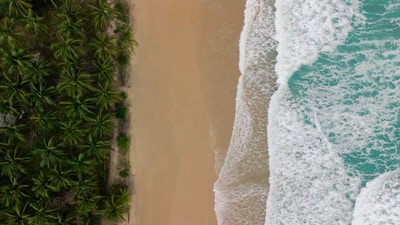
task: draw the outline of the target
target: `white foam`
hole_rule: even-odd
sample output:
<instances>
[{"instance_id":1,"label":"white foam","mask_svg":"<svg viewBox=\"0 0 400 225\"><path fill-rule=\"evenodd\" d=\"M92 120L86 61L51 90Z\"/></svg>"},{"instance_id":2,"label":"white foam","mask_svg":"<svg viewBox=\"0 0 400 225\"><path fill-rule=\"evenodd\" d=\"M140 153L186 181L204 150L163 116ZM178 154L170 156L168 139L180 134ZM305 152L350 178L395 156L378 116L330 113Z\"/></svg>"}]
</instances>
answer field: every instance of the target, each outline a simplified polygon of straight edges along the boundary
<instances>
[{"instance_id":1,"label":"white foam","mask_svg":"<svg viewBox=\"0 0 400 225\"><path fill-rule=\"evenodd\" d=\"M263 225L265 217L265 204L268 192L268 160L266 127L267 121L267 110L269 98L275 90L274 85L276 77L274 71L276 42L270 37L274 34L273 11L273 1L265 0L249 0L246 5L245 16L245 22L240 41L240 67L241 75L239 81L236 102L236 112L231 141L225 160L214 188L215 194L215 209L219 225Z\"/></svg>"},{"instance_id":2,"label":"white foam","mask_svg":"<svg viewBox=\"0 0 400 225\"><path fill-rule=\"evenodd\" d=\"M244 25L241 33L239 45L240 54L239 63L239 69L242 74L246 72L245 70L253 66L257 66L258 63L265 64L265 60L271 60L275 61L275 55L271 56L266 56L266 54L270 54L271 50L276 48L276 41L271 38L275 35L275 25L274 27L275 10L273 6L276 0L246 0L246 8L244 14Z\"/></svg>"},{"instance_id":3,"label":"white foam","mask_svg":"<svg viewBox=\"0 0 400 225\"><path fill-rule=\"evenodd\" d=\"M374 54L361 50L357 52L331 54L320 60L331 60L333 63L317 64L306 75L309 80L297 80L298 84L292 83L295 87L291 89L287 86L281 86L270 102L268 133L270 160L270 189L267 213L267 221L272 224L350 224L352 216L352 201L355 201L361 181L369 177L377 176L384 170L392 170L399 166L395 163L400 158L397 154L399 108L398 107L400 81L397 66L400 62L400 56L391 56L389 60L385 58L385 43L377 45ZM352 155L345 166L343 160L346 154ZM355 61L359 56L363 56L361 61ZM301 96L296 96L296 91L301 92ZM329 85L332 81L336 81L336 85ZM330 77L323 71L330 71ZM350 61L356 65L347 65ZM336 63L337 58L342 61Z\"/></svg>"},{"instance_id":4,"label":"white foam","mask_svg":"<svg viewBox=\"0 0 400 225\"><path fill-rule=\"evenodd\" d=\"M352 29L353 23L361 23L363 18L358 11L359 5L358 0L293 0L289 1L285 0L277 0L275 5L276 9L276 34L275 38L279 42L276 69L278 77L278 83L285 85L290 76L303 64L310 64L317 58L319 53L333 51L338 45L343 43L348 34Z\"/></svg>"},{"instance_id":5,"label":"white foam","mask_svg":"<svg viewBox=\"0 0 400 225\"><path fill-rule=\"evenodd\" d=\"M356 196L360 182L359 178L348 176L342 160L337 154L338 150L327 139L318 121L319 114L310 111L310 118L311 124L306 125L302 114L295 109L293 102L289 101L291 93L288 88L280 88L273 96L270 103L268 133L270 161L270 191L267 204L266 224L280 225L317 224L349 224L351 219L352 201Z\"/></svg>"},{"instance_id":6,"label":"white foam","mask_svg":"<svg viewBox=\"0 0 400 225\"><path fill-rule=\"evenodd\" d=\"M280 225L301 224L350 224L353 219L353 204L356 200L363 207L367 207L358 195L359 189L364 181L377 176L384 171L399 169L398 136L400 81L398 66L400 62L398 51L400 42L389 35L385 40L375 30L360 26L352 35L356 43L339 47L334 52L320 53L317 61L311 66L298 71L296 79L290 80L290 86L281 85L270 101L268 135L270 159L270 190L267 205L266 224ZM294 71L287 67L277 68L277 73L291 75ZM314 52L314 46L304 45L299 51ZM384 204L384 200L379 200L378 208L391 211ZM384 19L373 25L391 27ZM361 218L363 209L359 209L357 216ZM371 218L376 218L378 215L368 212ZM370 224L392 224L376 222ZM294 9L286 13L296 13ZM286 1L286 6L293 2ZM394 217L382 218L386 220ZM293 53L283 53L288 55Z\"/></svg>"},{"instance_id":7,"label":"white foam","mask_svg":"<svg viewBox=\"0 0 400 225\"><path fill-rule=\"evenodd\" d=\"M367 183L365 188L362 189L358 197L357 197L354 211L352 225L396 225L400 224L400 170L397 171L387 172Z\"/></svg>"}]
</instances>

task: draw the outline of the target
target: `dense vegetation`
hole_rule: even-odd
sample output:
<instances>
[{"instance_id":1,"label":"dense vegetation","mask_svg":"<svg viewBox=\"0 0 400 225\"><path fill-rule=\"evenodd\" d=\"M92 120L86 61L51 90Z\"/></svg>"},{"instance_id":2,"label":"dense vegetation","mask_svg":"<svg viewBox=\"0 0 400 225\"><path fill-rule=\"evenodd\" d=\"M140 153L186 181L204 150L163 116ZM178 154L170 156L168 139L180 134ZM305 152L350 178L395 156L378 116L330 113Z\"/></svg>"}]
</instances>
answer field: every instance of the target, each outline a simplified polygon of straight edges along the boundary
<instances>
[{"instance_id":1,"label":"dense vegetation","mask_svg":"<svg viewBox=\"0 0 400 225\"><path fill-rule=\"evenodd\" d=\"M125 185L107 187L109 157L116 124L116 116L121 117L121 110L125 113L123 106L123 94L118 89L119 75L134 43L124 2L101 0L0 0L0 177L0 224L15 225L33 224L38 225L69 224L99 224L102 217L111 221L123 219L123 214L128 208L128 194Z\"/></svg>"}]
</instances>

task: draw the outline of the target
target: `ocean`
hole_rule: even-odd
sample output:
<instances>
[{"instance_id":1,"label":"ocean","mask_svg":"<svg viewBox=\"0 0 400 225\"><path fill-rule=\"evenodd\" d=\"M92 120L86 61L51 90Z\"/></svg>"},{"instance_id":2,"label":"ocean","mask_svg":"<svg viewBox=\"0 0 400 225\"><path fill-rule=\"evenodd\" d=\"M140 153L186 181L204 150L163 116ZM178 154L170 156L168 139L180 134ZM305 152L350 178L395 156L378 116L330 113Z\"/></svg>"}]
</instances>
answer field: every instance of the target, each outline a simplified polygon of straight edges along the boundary
<instances>
[{"instance_id":1,"label":"ocean","mask_svg":"<svg viewBox=\"0 0 400 225\"><path fill-rule=\"evenodd\" d=\"M219 225L268 225L324 225L341 224L345 225L400 224L400 69L400 0L248 0L246 4L244 25L240 40L240 75L236 101L236 114L230 146L214 187L217 219Z\"/></svg>"}]
</instances>

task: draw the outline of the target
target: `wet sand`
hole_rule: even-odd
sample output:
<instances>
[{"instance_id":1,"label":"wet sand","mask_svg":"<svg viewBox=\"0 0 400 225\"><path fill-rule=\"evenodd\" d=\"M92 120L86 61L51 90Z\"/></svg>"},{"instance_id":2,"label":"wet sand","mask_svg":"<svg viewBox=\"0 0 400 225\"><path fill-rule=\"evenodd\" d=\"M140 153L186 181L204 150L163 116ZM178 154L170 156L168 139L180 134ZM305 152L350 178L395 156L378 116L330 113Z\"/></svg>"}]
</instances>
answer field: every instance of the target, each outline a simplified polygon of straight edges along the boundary
<instances>
[{"instance_id":1,"label":"wet sand","mask_svg":"<svg viewBox=\"0 0 400 225\"><path fill-rule=\"evenodd\" d=\"M133 5L133 16L135 20L136 39L139 43L129 81L129 96L131 119L131 162L135 191L134 200L129 218L129 224L142 225L215 225L214 200L213 185L216 179L214 149L220 149L220 159L228 147L234 116L234 101L238 75L238 41L243 19L244 0L221 0L217 3L206 0L134 0Z\"/></svg>"}]
</instances>

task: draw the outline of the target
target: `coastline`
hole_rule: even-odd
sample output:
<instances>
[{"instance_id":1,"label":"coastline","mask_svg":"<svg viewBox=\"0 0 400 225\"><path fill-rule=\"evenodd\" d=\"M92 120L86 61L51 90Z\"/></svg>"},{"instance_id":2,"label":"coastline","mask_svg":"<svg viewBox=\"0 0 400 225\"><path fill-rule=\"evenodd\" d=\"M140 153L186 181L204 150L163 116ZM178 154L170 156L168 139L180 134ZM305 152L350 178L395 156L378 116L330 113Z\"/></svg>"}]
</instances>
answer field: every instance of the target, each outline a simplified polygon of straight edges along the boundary
<instances>
[{"instance_id":1,"label":"coastline","mask_svg":"<svg viewBox=\"0 0 400 225\"><path fill-rule=\"evenodd\" d=\"M213 185L216 179L215 162L213 147L228 148L234 115L234 102L237 78L239 74L237 67L238 57L238 40L242 22L244 4L242 0L234 4L243 6L237 8L236 30L223 33L219 36L210 35L210 32L218 32L224 21L216 21L214 16L222 15L223 7L212 5L206 1L162 0L137 0L131 3L131 16L135 21L135 37L139 44L135 56L131 59L130 77L128 85L128 103L130 107L131 127L130 131L131 141L130 153L131 169L134 181L134 190L128 224L150 224L154 225L167 224L215 225L214 200ZM217 85L224 85L223 95ZM232 38L230 32L236 32L237 36ZM222 36L230 40L216 40ZM220 4L229 5L228 0ZM215 23L221 25L209 26ZM227 68L232 68L231 72Z\"/></svg>"}]
</instances>

